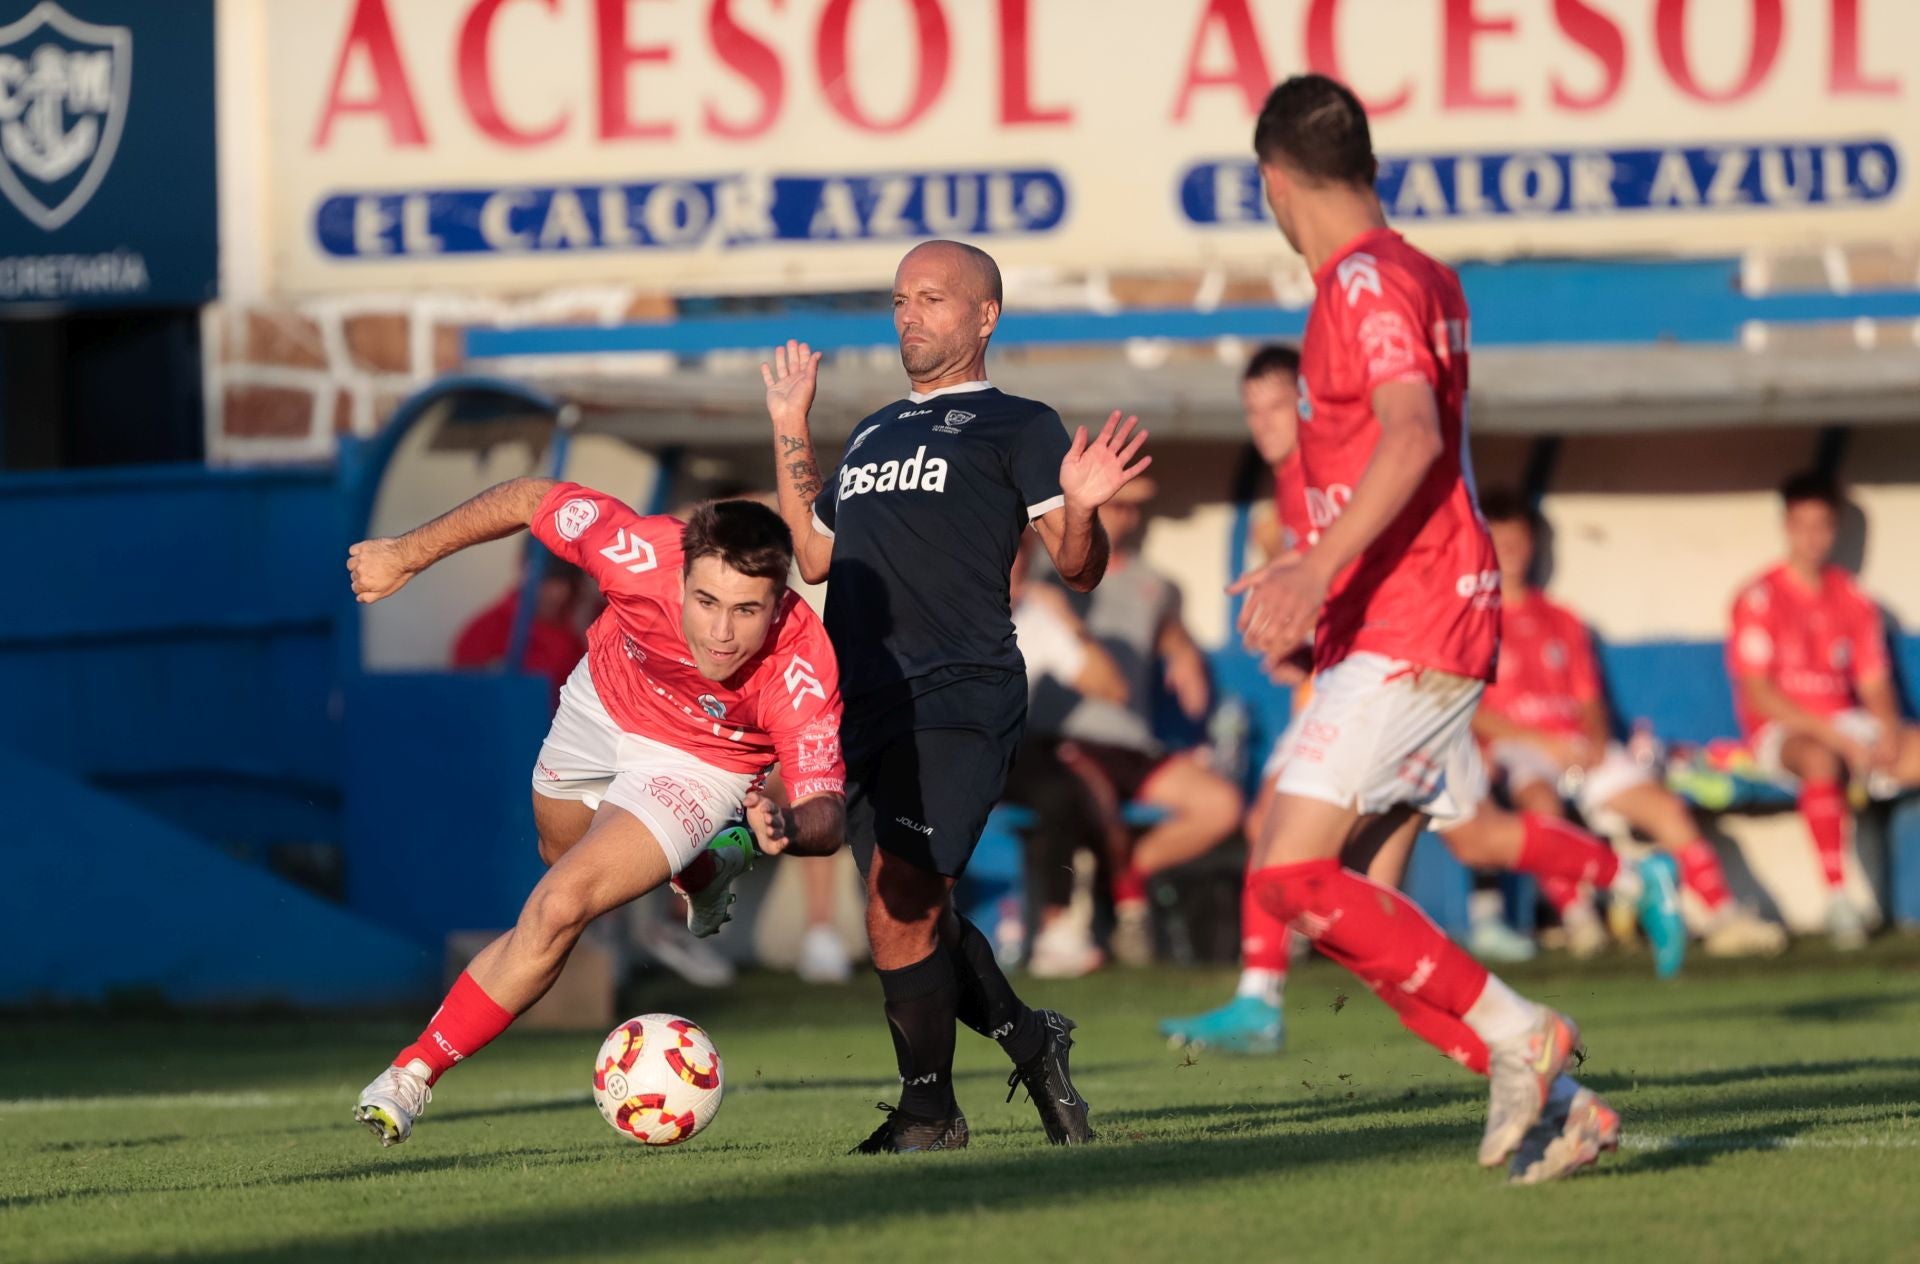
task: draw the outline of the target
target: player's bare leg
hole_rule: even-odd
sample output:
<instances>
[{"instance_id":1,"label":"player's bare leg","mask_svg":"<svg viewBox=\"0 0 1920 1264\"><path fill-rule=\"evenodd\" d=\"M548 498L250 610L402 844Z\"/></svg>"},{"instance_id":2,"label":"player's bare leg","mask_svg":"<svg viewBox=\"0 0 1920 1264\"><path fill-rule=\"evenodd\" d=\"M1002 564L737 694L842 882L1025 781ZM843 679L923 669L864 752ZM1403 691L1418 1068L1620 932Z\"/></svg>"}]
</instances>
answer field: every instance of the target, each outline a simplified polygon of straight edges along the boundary
<instances>
[{"instance_id":1,"label":"player's bare leg","mask_svg":"<svg viewBox=\"0 0 1920 1264\"><path fill-rule=\"evenodd\" d=\"M1400 808L1382 818L1363 822L1352 808L1285 793L1277 798L1268 822L1267 863L1254 877L1258 897L1400 1012L1407 997L1459 1020L1487 1047L1491 1087L1489 1117L1478 1155L1483 1166L1504 1164L1542 1114L1550 1089L1579 1042L1571 1020L1522 998L1452 942L1403 895L1342 867L1337 857L1350 836L1375 848L1403 847L1424 823L1423 815Z\"/></svg>"},{"instance_id":2,"label":"player's bare leg","mask_svg":"<svg viewBox=\"0 0 1920 1264\"><path fill-rule=\"evenodd\" d=\"M582 801L558 798L534 792L532 796L534 821L541 861L550 867L584 837L594 822L595 811Z\"/></svg>"},{"instance_id":3,"label":"player's bare leg","mask_svg":"<svg viewBox=\"0 0 1920 1264\"><path fill-rule=\"evenodd\" d=\"M490 1043L552 986L584 929L595 918L625 904L666 882L672 873L667 854L644 824L623 809L603 804L583 838L565 849L530 895L514 928L488 945L471 961L417 1040L395 1056L394 1063L362 1091L354 1117L374 1131L386 1146L404 1141L432 1096L431 1087L442 1073Z\"/></svg>"}]
</instances>

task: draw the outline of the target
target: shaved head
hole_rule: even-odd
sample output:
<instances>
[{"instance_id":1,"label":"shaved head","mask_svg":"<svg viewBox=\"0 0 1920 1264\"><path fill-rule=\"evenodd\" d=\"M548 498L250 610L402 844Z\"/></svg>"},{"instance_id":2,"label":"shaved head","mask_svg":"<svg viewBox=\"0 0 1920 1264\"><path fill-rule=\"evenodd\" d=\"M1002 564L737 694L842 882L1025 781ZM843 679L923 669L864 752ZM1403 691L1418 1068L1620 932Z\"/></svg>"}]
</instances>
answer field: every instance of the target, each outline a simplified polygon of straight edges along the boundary
<instances>
[{"instance_id":1,"label":"shaved head","mask_svg":"<svg viewBox=\"0 0 1920 1264\"><path fill-rule=\"evenodd\" d=\"M1000 305L1004 299L1001 274L996 261L985 251L966 243L941 238L922 243L911 250L902 260L901 269L917 259L931 261L936 258L957 272L956 280L965 286L969 297L976 302L990 301Z\"/></svg>"},{"instance_id":2,"label":"shaved head","mask_svg":"<svg viewBox=\"0 0 1920 1264\"><path fill-rule=\"evenodd\" d=\"M1000 271L991 256L974 246L948 240L932 240L916 246L901 259L894 279L893 308L903 367L917 390L984 378L986 347L999 320L1002 290Z\"/></svg>"}]
</instances>

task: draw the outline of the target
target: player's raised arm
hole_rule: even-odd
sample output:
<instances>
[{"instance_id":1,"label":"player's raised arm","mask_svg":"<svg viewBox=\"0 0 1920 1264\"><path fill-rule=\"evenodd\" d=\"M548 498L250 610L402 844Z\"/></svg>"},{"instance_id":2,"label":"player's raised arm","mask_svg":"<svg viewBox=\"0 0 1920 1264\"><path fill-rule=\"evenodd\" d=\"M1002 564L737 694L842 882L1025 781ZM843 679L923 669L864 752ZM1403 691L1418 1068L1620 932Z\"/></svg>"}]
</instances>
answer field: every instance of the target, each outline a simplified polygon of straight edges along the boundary
<instances>
[{"instance_id":1,"label":"player's raised arm","mask_svg":"<svg viewBox=\"0 0 1920 1264\"><path fill-rule=\"evenodd\" d=\"M1135 432L1139 418L1113 411L1097 436L1090 439L1086 427L1080 427L1059 466L1060 505L1033 520L1061 580L1076 591L1091 591L1103 577L1109 558L1109 541L1097 518L1097 510L1151 465L1152 456L1140 456L1149 434L1144 428Z\"/></svg>"},{"instance_id":2,"label":"player's raised arm","mask_svg":"<svg viewBox=\"0 0 1920 1264\"><path fill-rule=\"evenodd\" d=\"M1379 424L1379 439L1345 509L1320 535L1316 543L1296 560L1278 562L1249 573L1228 591L1249 594L1239 621L1249 648L1262 652L1298 643L1312 628L1334 578L1381 534L1410 501L1430 467L1443 451L1438 405L1431 385L1423 380L1404 378L1383 383L1372 392L1372 407Z\"/></svg>"},{"instance_id":3,"label":"player's raised arm","mask_svg":"<svg viewBox=\"0 0 1920 1264\"><path fill-rule=\"evenodd\" d=\"M398 537L365 540L350 546L347 564L357 601L368 605L394 594L418 573L439 560L469 546L506 536L529 525L543 498L557 483L547 478L519 478L493 486L437 518Z\"/></svg>"},{"instance_id":4,"label":"player's raised arm","mask_svg":"<svg viewBox=\"0 0 1920 1264\"><path fill-rule=\"evenodd\" d=\"M796 562L804 579L813 584L826 578L833 546L832 530L817 517L815 506L823 486L809 428L808 415L815 396L821 353L812 351L807 344L790 339L786 345L775 349L773 362L760 365L767 392L767 403L773 426L779 511L793 536Z\"/></svg>"}]
</instances>

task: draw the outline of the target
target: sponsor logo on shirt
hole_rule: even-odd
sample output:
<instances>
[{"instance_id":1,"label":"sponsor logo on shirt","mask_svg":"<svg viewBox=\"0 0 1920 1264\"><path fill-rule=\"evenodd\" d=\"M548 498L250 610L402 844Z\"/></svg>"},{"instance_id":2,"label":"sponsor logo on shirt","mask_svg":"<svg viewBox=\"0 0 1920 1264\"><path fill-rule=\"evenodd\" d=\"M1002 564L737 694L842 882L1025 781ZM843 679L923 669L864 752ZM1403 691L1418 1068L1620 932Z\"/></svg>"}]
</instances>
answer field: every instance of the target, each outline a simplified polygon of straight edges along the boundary
<instances>
[{"instance_id":1,"label":"sponsor logo on shirt","mask_svg":"<svg viewBox=\"0 0 1920 1264\"><path fill-rule=\"evenodd\" d=\"M553 518L555 530L564 538L576 541L597 518L597 506L593 501L583 498L575 498L569 500L556 511Z\"/></svg>"},{"instance_id":2,"label":"sponsor logo on shirt","mask_svg":"<svg viewBox=\"0 0 1920 1264\"><path fill-rule=\"evenodd\" d=\"M896 823L924 836L930 837L933 832L932 826L917 822L905 816L896 817Z\"/></svg>"},{"instance_id":3,"label":"sponsor logo on shirt","mask_svg":"<svg viewBox=\"0 0 1920 1264\"><path fill-rule=\"evenodd\" d=\"M929 408L923 408L921 409L909 410L899 414L899 419L908 419L923 416L931 415L933 410Z\"/></svg>"},{"instance_id":4,"label":"sponsor logo on shirt","mask_svg":"<svg viewBox=\"0 0 1920 1264\"><path fill-rule=\"evenodd\" d=\"M841 747L837 724L829 718L823 717L805 728L799 736L796 758L797 771L802 774L827 772L833 769L840 759Z\"/></svg>"},{"instance_id":5,"label":"sponsor logo on shirt","mask_svg":"<svg viewBox=\"0 0 1920 1264\"><path fill-rule=\"evenodd\" d=\"M944 493L948 462L940 457L926 458L926 447L921 445L912 458L860 465L842 465L837 499L842 502L853 497L873 492L910 491Z\"/></svg>"},{"instance_id":6,"label":"sponsor logo on shirt","mask_svg":"<svg viewBox=\"0 0 1920 1264\"><path fill-rule=\"evenodd\" d=\"M976 414L955 409L947 412L941 424L933 427L934 431L942 433L955 434L961 433L960 428L975 418Z\"/></svg>"},{"instance_id":7,"label":"sponsor logo on shirt","mask_svg":"<svg viewBox=\"0 0 1920 1264\"><path fill-rule=\"evenodd\" d=\"M1355 252L1340 262L1336 271L1336 280L1343 291L1350 306L1356 305L1361 294L1371 291L1378 298L1382 293L1376 258L1367 252Z\"/></svg>"},{"instance_id":8,"label":"sponsor logo on shirt","mask_svg":"<svg viewBox=\"0 0 1920 1264\"><path fill-rule=\"evenodd\" d=\"M1325 488L1307 487L1306 495L1310 521L1315 533L1325 529L1333 523L1351 500L1353 493L1352 487L1345 484L1334 484Z\"/></svg>"}]
</instances>

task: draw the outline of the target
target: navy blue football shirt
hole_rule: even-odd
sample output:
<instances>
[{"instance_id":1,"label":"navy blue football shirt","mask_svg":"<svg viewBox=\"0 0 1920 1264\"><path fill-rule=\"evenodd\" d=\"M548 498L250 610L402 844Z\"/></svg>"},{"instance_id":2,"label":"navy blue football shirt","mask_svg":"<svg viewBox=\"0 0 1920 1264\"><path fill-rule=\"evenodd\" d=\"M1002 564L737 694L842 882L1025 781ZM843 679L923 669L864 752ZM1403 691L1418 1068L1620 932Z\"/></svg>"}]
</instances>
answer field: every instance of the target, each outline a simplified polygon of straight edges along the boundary
<instances>
[{"instance_id":1,"label":"navy blue football shirt","mask_svg":"<svg viewBox=\"0 0 1920 1264\"><path fill-rule=\"evenodd\" d=\"M1027 523L1064 503L1058 472L1071 444L1059 414L1042 403L1006 394L982 381L911 396L875 411L854 429L837 468L814 502L815 527L834 539L823 619L838 656L842 694L848 700L947 668L977 668L1024 672L1009 610L1009 575Z\"/></svg>"}]
</instances>

